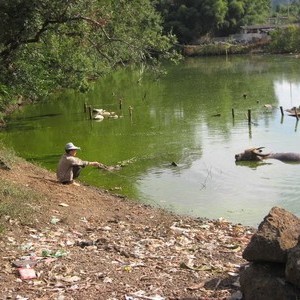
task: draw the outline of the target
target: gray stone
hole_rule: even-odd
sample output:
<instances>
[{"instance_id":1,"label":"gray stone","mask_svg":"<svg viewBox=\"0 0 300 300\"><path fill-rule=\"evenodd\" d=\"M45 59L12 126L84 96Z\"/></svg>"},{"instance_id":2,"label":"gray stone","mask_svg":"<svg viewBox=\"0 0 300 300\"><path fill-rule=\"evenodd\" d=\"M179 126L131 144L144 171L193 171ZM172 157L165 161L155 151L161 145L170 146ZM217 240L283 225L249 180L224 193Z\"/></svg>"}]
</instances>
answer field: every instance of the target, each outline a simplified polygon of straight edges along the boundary
<instances>
[{"instance_id":1,"label":"gray stone","mask_svg":"<svg viewBox=\"0 0 300 300\"><path fill-rule=\"evenodd\" d=\"M228 299L229 300L241 300L243 299L243 295L241 291L237 291L233 293Z\"/></svg>"},{"instance_id":2,"label":"gray stone","mask_svg":"<svg viewBox=\"0 0 300 300\"><path fill-rule=\"evenodd\" d=\"M11 168L8 163L7 163L1 159L0 160L0 169L9 170L11 170Z\"/></svg>"},{"instance_id":3,"label":"gray stone","mask_svg":"<svg viewBox=\"0 0 300 300\"><path fill-rule=\"evenodd\" d=\"M273 263L251 263L249 266L240 271L240 276L241 290L243 294L243 300L295 300L300 299L300 290L296 287L289 283L285 279L285 264Z\"/></svg>"},{"instance_id":4,"label":"gray stone","mask_svg":"<svg viewBox=\"0 0 300 300\"><path fill-rule=\"evenodd\" d=\"M256 233L252 237L250 242L245 249L243 253L243 258L252 262L272 262L285 263L287 259L287 251L297 245L300 232L300 219L291 213L279 207L273 207L269 213L260 224Z\"/></svg>"},{"instance_id":5,"label":"gray stone","mask_svg":"<svg viewBox=\"0 0 300 300\"><path fill-rule=\"evenodd\" d=\"M300 245L298 245L292 249L288 251L288 255L285 272L287 280L295 285L300 288Z\"/></svg>"}]
</instances>

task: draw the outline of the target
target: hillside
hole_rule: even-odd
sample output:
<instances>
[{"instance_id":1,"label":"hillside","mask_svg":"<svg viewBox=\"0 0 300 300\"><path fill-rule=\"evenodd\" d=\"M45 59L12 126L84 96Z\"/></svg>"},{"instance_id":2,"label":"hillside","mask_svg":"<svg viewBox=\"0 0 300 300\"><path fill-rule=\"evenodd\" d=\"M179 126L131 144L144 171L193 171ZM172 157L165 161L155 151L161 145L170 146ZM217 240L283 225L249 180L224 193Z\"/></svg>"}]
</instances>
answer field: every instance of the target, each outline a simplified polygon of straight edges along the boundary
<instances>
[{"instance_id":1,"label":"hillside","mask_svg":"<svg viewBox=\"0 0 300 300\"><path fill-rule=\"evenodd\" d=\"M230 223L224 220L214 220L198 219L174 215L163 210L155 209L90 186L61 185L55 181L55 174L22 160L17 159L10 170L0 169L1 189L1 221L4 228L0 241L1 261L1 281L2 299L134 299L225 299L238 290L238 267L246 262L240 257L253 232L252 229ZM26 274L35 278L25 279Z\"/></svg>"}]
</instances>

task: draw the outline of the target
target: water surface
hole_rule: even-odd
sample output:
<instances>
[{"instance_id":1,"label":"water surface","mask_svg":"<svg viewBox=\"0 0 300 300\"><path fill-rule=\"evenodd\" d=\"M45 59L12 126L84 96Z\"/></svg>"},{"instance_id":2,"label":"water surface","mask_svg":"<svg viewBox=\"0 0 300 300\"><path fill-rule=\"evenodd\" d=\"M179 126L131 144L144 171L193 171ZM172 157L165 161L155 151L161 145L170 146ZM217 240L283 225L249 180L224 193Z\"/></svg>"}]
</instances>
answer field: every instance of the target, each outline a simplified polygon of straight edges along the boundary
<instances>
[{"instance_id":1,"label":"water surface","mask_svg":"<svg viewBox=\"0 0 300 300\"><path fill-rule=\"evenodd\" d=\"M12 116L6 130L0 133L1 139L28 160L32 160L52 170L56 170L56 165L66 143L71 141L81 147L80 158L88 160L97 160L110 165L130 160L121 171L108 173L94 168L85 168L80 179L86 183L102 187L152 205L160 206L179 213L202 217L215 218L223 217L232 221L256 226L274 205L278 205L300 215L299 193L300 165L283 163L279 161L269 160L262 164L252 163L235 164L234 155L252 146L265 146L267 151L299 152L299 129L296 119L287 115L282 117L279 107L288 108L300 105L300 59L284 56L241 56L243 57L189 59L178 65L166 66L168 74L160 79L138 71L126 70L120 71L98 82L86 96L70 91L53 97L45 103L23 108ZM114 111L122 117L115 120L107 118L101 122L90 120L88 113L83 112L84 102L94 107ZM250 108L252 113L252 124L248 125L247 114ZM274 109L266 110L263 104L271 104ZM131 117L129 113L129 106L133 107ZM170 162L176 162L178 166L172 167ZM122 109L118 106L122 99Z\"/></svg>"}]
</instances>

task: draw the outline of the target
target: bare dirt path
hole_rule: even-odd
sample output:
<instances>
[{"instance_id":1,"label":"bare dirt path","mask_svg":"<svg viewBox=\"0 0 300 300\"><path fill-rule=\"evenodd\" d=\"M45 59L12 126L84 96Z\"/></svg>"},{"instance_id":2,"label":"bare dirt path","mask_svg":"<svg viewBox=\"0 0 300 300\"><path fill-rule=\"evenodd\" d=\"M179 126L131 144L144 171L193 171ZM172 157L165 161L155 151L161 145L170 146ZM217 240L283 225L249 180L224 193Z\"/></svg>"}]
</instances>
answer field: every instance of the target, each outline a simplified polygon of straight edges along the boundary
<instances>
[{"instance_id":1,"label":"bare dirt path","mask_svg":"<svg viewBox=\"0 0 300 300\"><path fill-rule=\"evenodd\" d=\"M240 265L246 263L240 255L253 233L253 229L230 223L224 220L203 220L180 216L158 209L143 205L135 201L112 195L102 190L87 186L61 185L56 182L55 174L24 161L20 161L10 170L0 170L0 179L23 187L40 195L39 200L28 204L32 210L29 223L23 224L16 218L5 216L5 223L8 229L2 234L0 241L0 259L1 263L0 276L0 299L56 299L60 300L75 299L125 299L129 300L138 299L230 299L230 295L238 291L238 270ZM27 276L36 278L22 279ZM26 272L21 274L19 268ZM25 201L20 197L19 202Z\"/></svg>"}]
</instances>

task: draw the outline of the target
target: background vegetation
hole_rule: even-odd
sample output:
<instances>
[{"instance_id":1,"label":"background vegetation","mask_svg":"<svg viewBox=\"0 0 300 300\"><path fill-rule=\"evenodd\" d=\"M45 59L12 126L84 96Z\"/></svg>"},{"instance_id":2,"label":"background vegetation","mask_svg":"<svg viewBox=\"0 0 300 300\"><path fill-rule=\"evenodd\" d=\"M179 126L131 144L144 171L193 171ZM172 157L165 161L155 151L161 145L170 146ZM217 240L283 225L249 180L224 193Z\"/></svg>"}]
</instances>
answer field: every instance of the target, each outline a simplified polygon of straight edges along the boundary
<instances>
[{"instance_id":1,"label":"background vegetation","mask_svg":"<svg viewBox=\"0 0 300 300\"><path fill-rule=\"evenodd\" d=\"M1 180L0 185L0 234L5 230L7 222L13 222L17 219L21 224L25 225L29 225L33 223L32 212L37 210L39 203L43 198L42 196L31 190L27 187L23 187L15 183ZM4 169L14 167L18 163L22 162L22 159L16 156L15 152L11 149L7 148L0 143L0 166Z\"/></svg>"},{"instance_id":2,"label":"background vegetation","mask_svg":"<svg viewBox=\"0 0 300 300\"><path fill-rule=\"evenodd\" d=\"M159 0L157 4L157 8L163 15L165 22L165 32L172 31L177 37L181 44L189 44L194 42L201 37L208 34L215 36L222 36L238 32L242 25L264 22L269 15L270 11L270 0L187 0L179 0L175 1L163 0Z\"/></svg>"},{"instance_id":3,"label":"background vegetation","mask_svg":"<svg viewBox=\"0 0 300 300\"><path fill-rule=\"evenodd\" d=\"M54 90L65 88L87 89L89 80L98 78L118 66L130 63L156 63L160 59L171 59L176 57L175 52L171 49L175 41L174 36L163 34L161 18L154 8L149 0L137 0L133 1L123 0L13 0L3 0L0 4L0 110L5 108L11 102L21 102L24 98L35 100Z\"/></svg>"},{"instance_id":4,"label":"background vegetation","mask_svg":"<svg viewBox=\"0 0 300 300\"><path fill-rule=\"evenodd\" d=\"M1 0L0 5L0 116L10 106L20 104L24 101L41 99L56 90L71 88L85 92L89 87L89 81L100 77L120 66L127 64L141 64L143 70L145 66L156 66L161 59L178 60L178 54L173 50L177 42L181 44L190 44L204 37L225 36L229 34L239 32L241 26L267 22L269 17L286 17L294 23L299 19L300 9L299 0L133 0L16 0ZM273 34L272 52L299 51L296 27L279 32ZM226 44L223 52L228 52ZM216 54L220 52L217 46Z\"/></svg>"},{"instance_id":5,"label":"background vegetation","mask_svg":"<svg viewBox=\"0 0 300 300\"><path fill-rule=\"evenodd\" d=\"M278 53L299 53L300 51L300 27L295 25L289 25L289 26L273 31L271 34L272 39L269 48L271 52Z\"/></svg>"},{"instance_id":6,"label":"background vegetation","mask_svg":"<svg viewBox=\"0 0 300 300\"><path fill-rule=\"evenodd\" d=\"M300 11L300 0L273 0L272 3L273 12L272 10L272 16L275 17L279 19L283 17L288 23L298 22L299 21Z\"/></svg>"}]
</instances>

